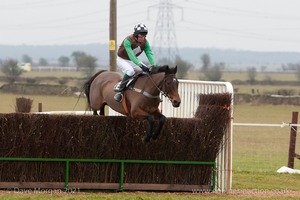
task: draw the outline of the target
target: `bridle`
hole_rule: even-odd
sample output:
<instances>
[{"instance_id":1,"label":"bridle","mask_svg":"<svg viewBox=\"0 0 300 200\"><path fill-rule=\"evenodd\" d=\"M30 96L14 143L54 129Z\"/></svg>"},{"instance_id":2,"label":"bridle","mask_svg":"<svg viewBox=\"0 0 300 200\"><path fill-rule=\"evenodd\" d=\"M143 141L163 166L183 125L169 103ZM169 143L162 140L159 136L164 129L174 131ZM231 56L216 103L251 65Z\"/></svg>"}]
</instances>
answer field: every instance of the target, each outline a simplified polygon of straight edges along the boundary
<instances>
[{"instance_id":1,"label":"bridle","mask_svg":"<svg viewBox=\"0 0 300 200\"><path fill-rule=\"evenodd\" d=\"M148 77L152 82L156 88L160 93L161 95L166 97L167 98L171 101L172 101L170 95L169 95L167 91L166 93L166 83L167 77L172 76L173 80L176 79L174 80L178 81L175 75L176 74L167 74L164 76L163 83L163 87L161 90L160 88L155 82L152 78L150 74L147 74Z\"/></svg>"}]
</instances>

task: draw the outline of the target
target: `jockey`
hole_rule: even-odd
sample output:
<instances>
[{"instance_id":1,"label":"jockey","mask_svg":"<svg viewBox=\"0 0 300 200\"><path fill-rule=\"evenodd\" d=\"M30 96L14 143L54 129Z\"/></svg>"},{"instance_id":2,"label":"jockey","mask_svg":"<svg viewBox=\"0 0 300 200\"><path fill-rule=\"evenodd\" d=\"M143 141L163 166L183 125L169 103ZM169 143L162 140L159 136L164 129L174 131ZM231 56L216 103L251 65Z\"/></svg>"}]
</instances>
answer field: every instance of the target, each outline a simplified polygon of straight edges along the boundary
<instances>
[{"instance_id":1,"label":"jockey","mask_svg":"<svg viewBox=\"0 0 300 200\"><path fill-rule=\"evenodd\" d=\"M148 32L148 28L143 24L139 23L134 28L134 33L126 37L121 44L118 50L117 55L117 64L119 68L124 74L123 78L119 87L115 88L115 91L118 92L114 97L115 100L119 102L123 99L123 93L121 93L125 90L128 80L137 72L145 72L149 73L151 71L151 67L148 67L137 58L141 53L145 52L151 66L157 65L156 63L151 49L149 43L146 38Z\"/></svg>"}]
</instances>

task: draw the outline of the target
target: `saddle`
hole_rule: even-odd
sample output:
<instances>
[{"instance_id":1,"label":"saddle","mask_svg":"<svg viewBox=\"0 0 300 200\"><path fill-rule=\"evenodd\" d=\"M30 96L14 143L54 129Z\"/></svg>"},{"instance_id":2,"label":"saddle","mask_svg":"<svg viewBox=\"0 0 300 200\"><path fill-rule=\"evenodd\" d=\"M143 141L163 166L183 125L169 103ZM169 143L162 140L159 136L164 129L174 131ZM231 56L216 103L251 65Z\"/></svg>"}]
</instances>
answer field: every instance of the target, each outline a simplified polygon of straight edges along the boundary
<instances>
[{"instance_id":1,"label":"saddle","mask_svg":"<svg viewBox=\"0 0 300 200\"><path fill-rule=\"evenodd\" d=\"M136 74L129 79L128 80L125 88L124 91L128 89L132 89L134 87L135 83L139 77L143 76L145 74L143 73L138 73ZM114 91L118 92L116 90L117 87L118 89L122 81L119 81L114 87Z\"/></svg>"}]
</instances>

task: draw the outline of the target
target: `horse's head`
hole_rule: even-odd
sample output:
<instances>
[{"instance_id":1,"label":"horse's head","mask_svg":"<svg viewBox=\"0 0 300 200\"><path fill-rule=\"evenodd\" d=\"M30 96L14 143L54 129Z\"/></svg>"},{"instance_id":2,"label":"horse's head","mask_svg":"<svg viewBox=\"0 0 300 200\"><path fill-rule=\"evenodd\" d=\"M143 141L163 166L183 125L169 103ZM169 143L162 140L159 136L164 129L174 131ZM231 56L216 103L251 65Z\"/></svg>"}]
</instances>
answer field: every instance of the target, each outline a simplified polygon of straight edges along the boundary
<instances>
[{"instance_id":1,"label":"horse's head","mask_svg":"<svg viewBox=\"0 0 300 200\"><path fill-rule=\"evenodd\" d=\"M177 67L176 65L174 68L170 68L167 66L162 66L165 67L165 75L163 89L164 94L169 98L172 103L173 107L179 107L181 102L181 100L178 92L178 88L179 82L177 78L176 79Z\"/></svg>"}]
</instances>

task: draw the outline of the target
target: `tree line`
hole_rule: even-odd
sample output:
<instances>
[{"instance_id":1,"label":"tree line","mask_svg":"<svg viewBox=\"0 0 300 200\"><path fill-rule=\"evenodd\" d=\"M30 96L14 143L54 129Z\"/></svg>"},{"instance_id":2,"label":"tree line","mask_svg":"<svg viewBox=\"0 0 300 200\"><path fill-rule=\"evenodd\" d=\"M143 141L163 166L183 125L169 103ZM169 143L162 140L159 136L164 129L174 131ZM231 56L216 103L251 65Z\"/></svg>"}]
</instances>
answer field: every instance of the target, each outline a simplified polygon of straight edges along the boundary
<instances>
[{"instance_id":1,"label":"tree line","mask_svg":"<svg viewBox=\"0 0 300 200\"><path fill-rule=\"evenodd\" d=\"M178 67L177 77L182 79L186 78L189 71L193 69L198 75L199 80L214 81L222 81L222 74L225 69L226 65L224 62L216 63L212 62L209 54L201 54L200 59L202 66L194 66L189 62L183 59L177 55L174 62L170 62L168 59L164 58L157 62L167 64L173 66L177 65ZM59 66L70 66L71 60L75 66L77 71L83 71L87 77L91 76L95 73L95 69L98 67L97 62L97 58L86 53L82 51L75 51L69 56L60 56L57 60ZM2 61L0 58L0 63L2 72L6 75L10 82L14 82L24 71L19 67L19 62L14 59L9 59ZM246 70L250 85L256 83L257 69L254 67L248 67ZM300 82L300 63L294 64L282 65L282 69L285 71L290 70L295 71L298 79ZM24 54L22 57L22 63L29 63L33 64L33 59L28 55ZM38 62L38 66L49 66L48 60L44 58L40 58ZM194 69L198 67L198 71ZM262 72L264 69L262 66Z\"/></svg>"},{"instance_id":2,"label":"tree line","mask_svg":"<svg viewBox=\"0 0 300 200\"><path fill-rule=\"evenodd\" d=\"M80 70L84 72L87 77L92 76L94 73L97 66L97 58L93 56L89 55L84 52L80 51L76 51L72 53L70 57L64 56L62 56L58 58L58 62L60 66L69 66L70 62L71 58L72 59L76 67L77 72L78 71ZM20 66L18 60L14 59L7 59L3 61L0 58L0 62L1 70L6 76L7 80L11 83L15 82L18 78L20 76L25 72ZM31 57L25 54L22 57L22 62L25 63L29 63L33 64L33 61ZM48 61L44 58L40 58L39 61L39 65L42 66L49 66L49 65Z\"/></svg>"}]
</instances>

